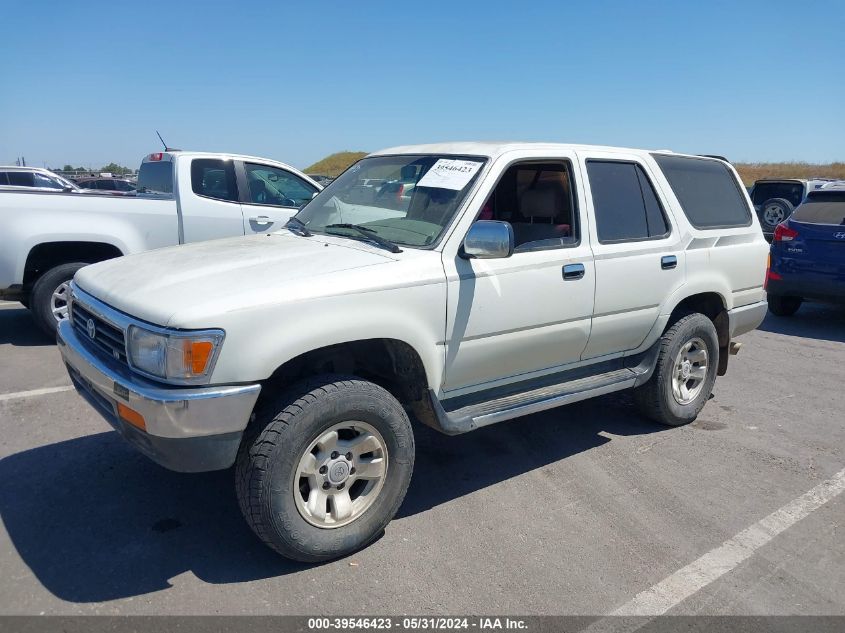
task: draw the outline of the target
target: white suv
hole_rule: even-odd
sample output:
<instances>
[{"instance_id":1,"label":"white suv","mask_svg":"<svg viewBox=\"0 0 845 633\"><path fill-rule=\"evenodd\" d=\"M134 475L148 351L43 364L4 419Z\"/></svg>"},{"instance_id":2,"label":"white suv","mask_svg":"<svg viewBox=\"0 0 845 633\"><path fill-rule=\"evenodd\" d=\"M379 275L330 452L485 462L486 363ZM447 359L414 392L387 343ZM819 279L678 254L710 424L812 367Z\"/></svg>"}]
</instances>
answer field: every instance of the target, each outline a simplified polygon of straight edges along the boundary
<instances>
[{"instance_id":1,"label":"white suv","mask_svg":"<svg viewBox=\"0 0 845 633\"><path fill-rule=\"evenodd\" d=\"M414 462L413 419L450 435L630 387L645 416L674 426L691 422L706 403L716 378L726 372L733 337L756 328L766 314L764 283L768 250L750 201L734 169L722 160L666 152L574 145L454 143L393 148L370 155L343 173L277 232L160 250L92 265L76 273L70 319L59 326L59 346L77 388L129 442L161 465L180 471L222 470L235 464L236 491L246 520L266 545L295 560L318 561L345 555L373 541L398 510L409 484ZM361 192L370 180L392 181L414 171L411 194L385 202Z\"/></svg>"}]
</instances>

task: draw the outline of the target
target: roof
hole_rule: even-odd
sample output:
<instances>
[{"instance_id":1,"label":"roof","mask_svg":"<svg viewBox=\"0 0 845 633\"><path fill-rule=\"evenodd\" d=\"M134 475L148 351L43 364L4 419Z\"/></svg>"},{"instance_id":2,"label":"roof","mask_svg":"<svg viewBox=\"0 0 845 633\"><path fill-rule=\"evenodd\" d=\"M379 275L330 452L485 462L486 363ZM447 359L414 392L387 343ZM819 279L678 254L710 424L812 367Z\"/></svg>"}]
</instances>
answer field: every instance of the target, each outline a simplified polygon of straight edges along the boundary
<instances>
[{"instance_id":1,"label":"roof","mask_svg":"<svg viewBox=\"0 0 845 633\"><path fill-rule=\"evenodd\" d=\"M651 150L594 145L531 142L445 142L439 143L397 146L380 150L370 154L371 156L397 154L448 154L478 156L494 158L511 151L528 150L538 150L557 151L570 150L639 153L674 153L667 149Z\"/></svg>"},{"instance_id":2,"label":"roof","mask_svg":"<svg viewBox=\"0 0 845 633\"><path fill-rule=\"evenodd\" d=\"M0 170L7 171L18 171L37 172L46 173L54 175L50 170L43 168L34 167L28 166L4 166L0 165Z\"/></svg>"}]
</instances>

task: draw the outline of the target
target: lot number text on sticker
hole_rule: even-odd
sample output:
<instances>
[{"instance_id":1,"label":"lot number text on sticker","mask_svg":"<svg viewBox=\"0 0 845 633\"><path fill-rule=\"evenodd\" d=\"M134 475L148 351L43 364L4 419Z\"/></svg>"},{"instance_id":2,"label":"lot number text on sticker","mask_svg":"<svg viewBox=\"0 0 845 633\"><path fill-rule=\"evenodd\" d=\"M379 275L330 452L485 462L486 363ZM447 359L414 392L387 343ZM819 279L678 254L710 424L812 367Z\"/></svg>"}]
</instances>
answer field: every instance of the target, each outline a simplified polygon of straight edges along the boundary
<instances>
[{"instance_id":1,"label":"lot number text on sticker","mask_svg":"<svg viewBox=\"0 0 845 633\"><path fill-rule=\"evenodd\" d=\"M429 170L417 184L417 186L458 190L463 189L479 169L482 163L474 161L450 159L439 159Z\"/></svg>"}]
</instances>

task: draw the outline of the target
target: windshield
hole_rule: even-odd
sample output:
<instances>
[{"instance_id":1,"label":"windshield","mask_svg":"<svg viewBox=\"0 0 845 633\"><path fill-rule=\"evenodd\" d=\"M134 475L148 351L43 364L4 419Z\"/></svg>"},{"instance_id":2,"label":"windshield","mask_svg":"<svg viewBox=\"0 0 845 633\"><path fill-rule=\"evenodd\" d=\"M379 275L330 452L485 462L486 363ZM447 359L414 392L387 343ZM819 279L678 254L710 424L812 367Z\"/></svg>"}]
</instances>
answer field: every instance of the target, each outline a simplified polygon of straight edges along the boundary
<instances>
[{"instance_id":1,"label":"windshield","mask_svg":"<svg viewBox=\"0 0 845 633\"><path fill-rule=\"evenodd\" d=\"M296 216L312 232L348 235L357 239L365 239L359 232L336 226L342 224L360 225L378 236L396 244L415 247L424 247L435 243L453 218L465 196L477 178L486 159L476 157L429 155L399 155L365 158L351 167L306 205Z\"/></svg>"}]
</instances>

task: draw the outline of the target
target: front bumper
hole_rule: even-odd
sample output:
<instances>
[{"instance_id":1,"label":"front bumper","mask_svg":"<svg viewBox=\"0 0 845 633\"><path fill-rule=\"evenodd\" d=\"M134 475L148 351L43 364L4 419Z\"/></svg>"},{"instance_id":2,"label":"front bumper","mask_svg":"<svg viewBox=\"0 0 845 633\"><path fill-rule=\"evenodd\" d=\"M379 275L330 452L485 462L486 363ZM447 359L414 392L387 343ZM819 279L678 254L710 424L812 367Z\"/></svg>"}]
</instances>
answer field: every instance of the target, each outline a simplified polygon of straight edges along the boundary
<instances>
[{"instance_id":1,"label":"front bumper","mask_svg":"<svg viewBox=\"0 0 845 633\"><path fill-rule=\"evenodd\" d=\"M140 377L123 364L103 358L88 349L66 319L59 324L57 341L60 351L76 390L127 440L152 460L169 469L184 472L199 472L229 468L234 462L241 439L260 391L260 384L193 388L164 387ZM129 424L118 415L118 404L126 405L144 418L145 430Z\"/></svg>"},{"instance_id":2,"label":"front bumper","mask_svg":"<svg viewBox=\"0 0 845 633\"><path fill-rule=\"evenodd\" d=\"M761 301L754 303L738 307L728 311L729 321L729 338L731 338L746 333L755 329L762 323L767 313L767 301Z\"/></svg>"}]
</instances>

